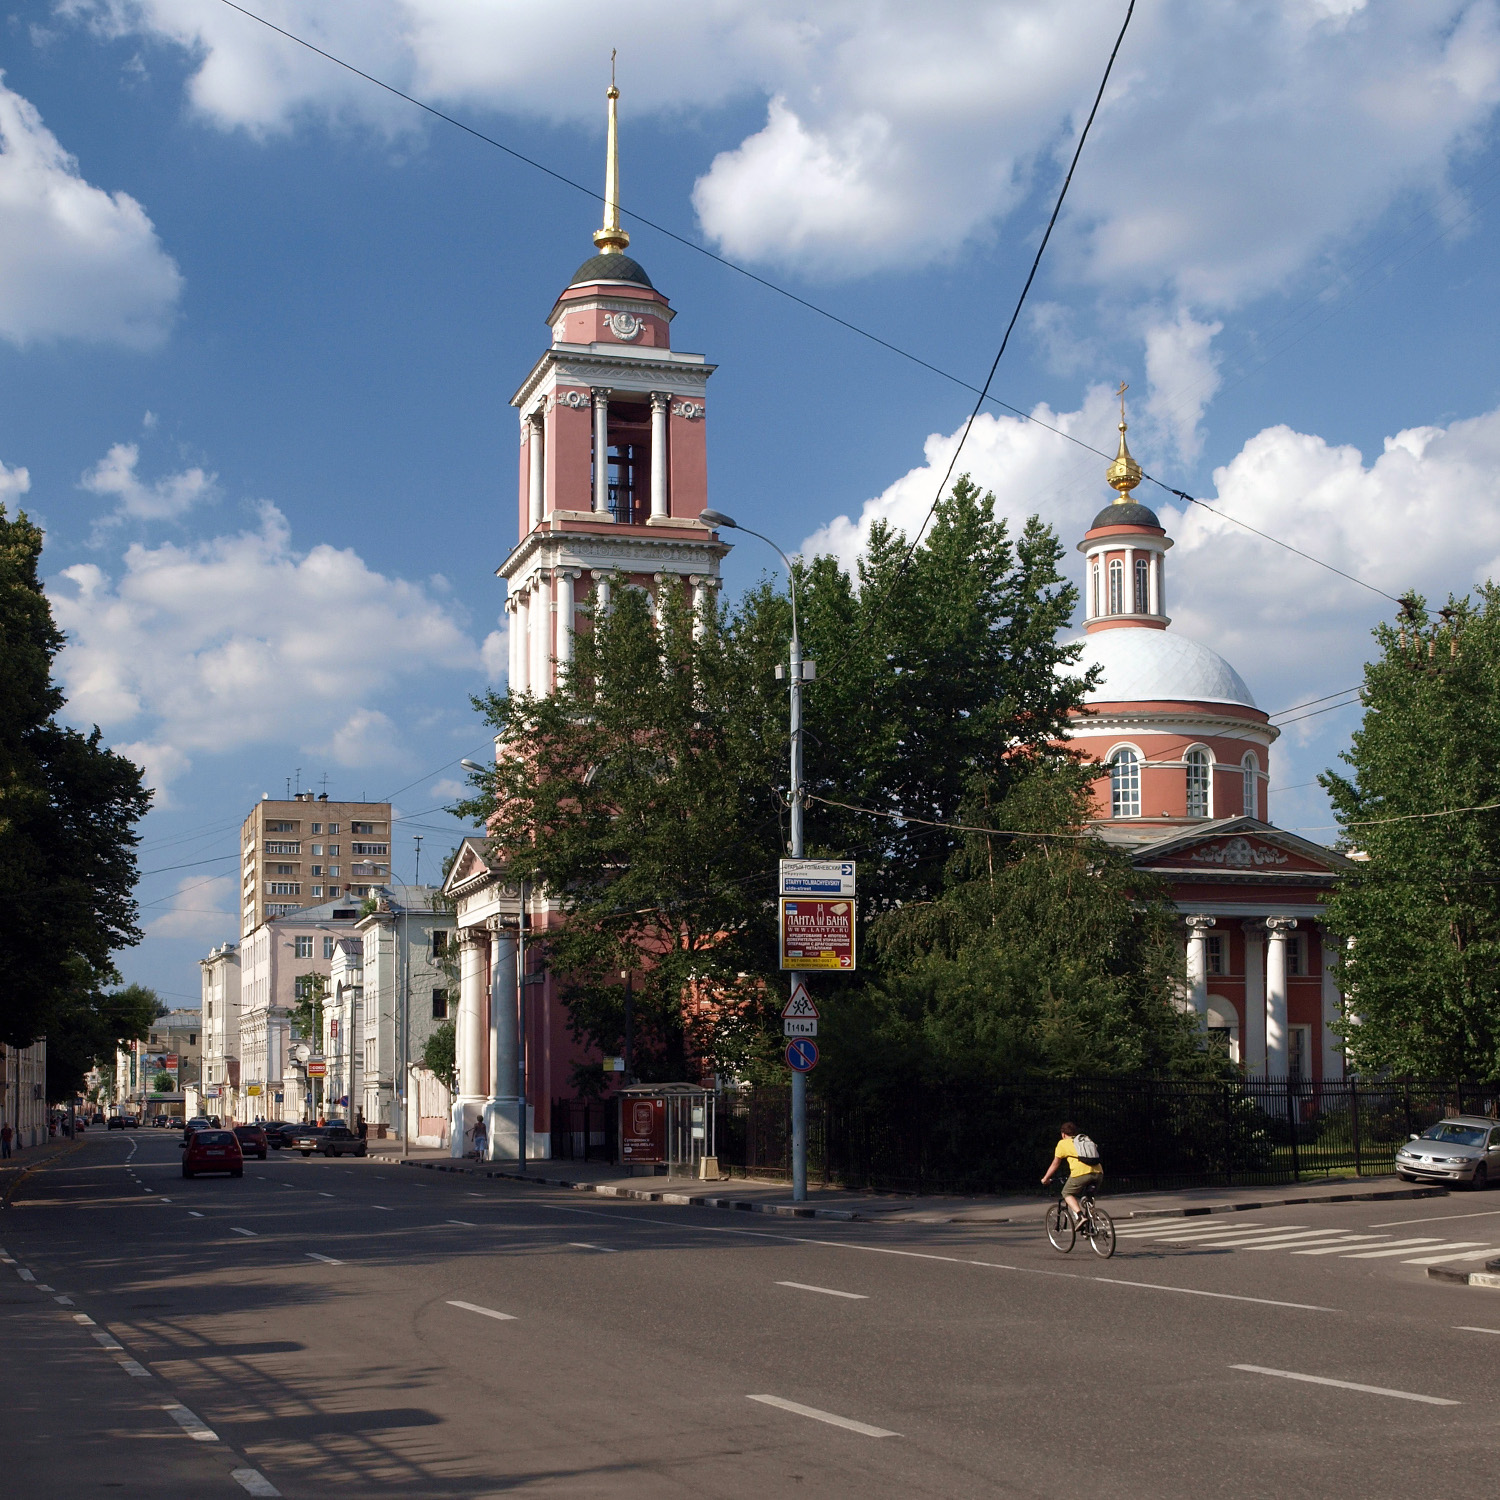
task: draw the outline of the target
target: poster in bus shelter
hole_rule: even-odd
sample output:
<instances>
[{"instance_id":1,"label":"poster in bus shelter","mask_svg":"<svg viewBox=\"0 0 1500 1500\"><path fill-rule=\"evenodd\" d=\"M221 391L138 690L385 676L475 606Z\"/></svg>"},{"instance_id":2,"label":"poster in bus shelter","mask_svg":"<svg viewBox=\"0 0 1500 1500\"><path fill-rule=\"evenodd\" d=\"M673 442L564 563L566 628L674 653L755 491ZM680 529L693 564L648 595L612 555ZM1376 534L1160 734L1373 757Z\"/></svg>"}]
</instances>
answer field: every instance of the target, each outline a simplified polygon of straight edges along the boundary
<instances>
[{"instance_id":1,"label":"poster in bus shelter","mask_svg":"<svg viewBox=\"0 0 1500 1500\"><path fill-rule=\"evenodd\" d=\"M666 1162L666 1105L662 1098L638 1098L628 1096L621 1098L620 1143L621 1163L660 1164Z\"/></svg>"},{"instance_id":2,"label":"poster in bus shelter","mask_svg":"<svg viewBox=\"0 0 1500 1500\"><path fill-rule=\"evenodd\" d=\"M855 970L855 903L848 899L798 897L781 899L780 938L781 966L783 970L829 970L849 972Z\"/></svg>"}]
</instances>

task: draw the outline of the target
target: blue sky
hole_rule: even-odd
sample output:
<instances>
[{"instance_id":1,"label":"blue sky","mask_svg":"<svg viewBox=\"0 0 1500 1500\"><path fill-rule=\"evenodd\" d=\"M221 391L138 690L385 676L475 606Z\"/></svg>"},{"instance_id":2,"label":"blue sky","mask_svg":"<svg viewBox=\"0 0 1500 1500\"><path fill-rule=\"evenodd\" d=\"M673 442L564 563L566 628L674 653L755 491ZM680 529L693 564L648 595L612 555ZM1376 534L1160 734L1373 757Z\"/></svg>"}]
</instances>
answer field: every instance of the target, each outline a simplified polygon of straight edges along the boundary
<instances>
[{"instance_id":1,"label":"blue sky","mask_svg":"<svg viewBox=\"0 0 1500 1500\"><path fill-rule=\"evenodd\" d=\"M196 957L235 931L234 831L254 800L294 776L343 796L397 796L397 873L410 878L413 832L431 872L457 830L438 810L486 736L467 703L505 664L498 564L514 541L516 422L507 400L546 342L545 312L590 245L598 204L363 83L213 0L42 0L11 10L0 33L0 493L47 524L45 573L70 644L58 665L77 716L144 761L159 792L141 850L147 939L121 966L179 1003L197 996ZM1500 16L1493 0L1367 7L1350 0L1141 0L1057 235L994 390L1099 448L1113 446L1111 387L1131 382L1133 451L1149 471L1385 590L1464 591L1500 570L1500 267L1492 250L1499 190ZM711 501L782 540L852 553L874 515L911 526L925 511L969 406L966 393L629 220L630 206L964 378L983 379L1123 12L1122 3L749 4L535 7L488 0L263 0L260 12L581 182L599 183L609 49L619 48L624 200L635 253L678 309L673 342L715 360L709 425ZM1353 685L1385 601L1198 509L1184 516L1144 487L1176 539L1167 584L1174 627L1222 651L1272 712ZM1003 413L980 421L961 460L1017 520L1038 510L1071 546L1105 497L1101 460ZM1353 709L1290 724L1273 755L1273 818L1317 834L1328 813L1310 780L1345 744ZM747 539L725 565L732 594L765 572L770 555Z\"/></svg>"}]
</instances>

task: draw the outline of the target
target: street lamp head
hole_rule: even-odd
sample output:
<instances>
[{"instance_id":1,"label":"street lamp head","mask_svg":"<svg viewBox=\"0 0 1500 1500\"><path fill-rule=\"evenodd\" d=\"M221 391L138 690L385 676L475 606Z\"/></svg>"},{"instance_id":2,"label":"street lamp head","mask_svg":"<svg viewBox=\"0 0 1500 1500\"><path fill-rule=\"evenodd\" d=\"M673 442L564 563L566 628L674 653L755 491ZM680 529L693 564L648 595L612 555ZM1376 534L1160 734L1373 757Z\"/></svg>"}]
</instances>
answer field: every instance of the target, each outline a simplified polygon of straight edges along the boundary
<instances>
[{"instance_id":1,"label":"street lamp head","mask_svg":"<svg viewBox=\"0 0 1500 1500\"><path fill-rule=\"evenodd\" d=\"M484 775L490 774L493 768L485 766L470 759L462 759L459 763L462 768L473 773Z\"/></svg>"},{"instance_id":2,"label":"street lamp head","mask_svg":"<svg viewBox=\"0 0 1500 1500\"><path fill-rule=\"evenodd\" d=\"M729 529L738 529L737 522L729 516L719 511L709 508L700 512L699 519L711 526Z\"/></svg>"}]
</instances>

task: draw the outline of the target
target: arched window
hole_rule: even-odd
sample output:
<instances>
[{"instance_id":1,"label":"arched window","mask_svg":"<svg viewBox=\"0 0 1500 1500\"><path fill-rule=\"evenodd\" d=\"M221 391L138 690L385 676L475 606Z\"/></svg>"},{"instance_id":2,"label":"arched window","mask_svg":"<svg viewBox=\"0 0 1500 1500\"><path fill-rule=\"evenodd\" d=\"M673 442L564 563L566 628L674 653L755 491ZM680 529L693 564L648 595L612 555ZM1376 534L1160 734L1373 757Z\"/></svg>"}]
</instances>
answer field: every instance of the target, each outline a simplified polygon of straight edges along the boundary
<instances>
[{"instance_id":1,"label":"arched window","mask_svg":"<svg viewBox=\"0 0 1500 1500\"><path fill-rule=\"evenodd\" d=\"M1102 611L1100 572L1099 562L1096 558L1091 565L1091 602L1090 613L1091 617L1098 617Z\"/></svg>"},{"instance_id":2,"label":"arched window","mask_svg":"<svg viewBox=\"0 0 1500 1500\"><path fill-rule=\"evenodd\" d=\"M1108 568L1109 590L1109 614L1120 614L1125 612L1124 593L1124 567L1122 558L1114 558L1109 561Z\"/></svg>"},{"instance_id":3,"label":"arched window","mask_svg":"<svg viewBox=\"0 0 1500 1500\"><path fill-rule=\"evenodd\" d=\"M1248 751L1242 760L1243 776L1243 811L1245 816L1252 817L1258 816L1258 763L1254 754Z\"/></svg>"},{"instance_id":4,"label":"arched window","mask_svg":"<svg viewBox=\"0 0 1500 1500\"><path fill-rule=\"evenodd\" d=\"M1211 816L1211 757L1206 749L1198 747L1188 751L1185 757L1186 773L1186 810L1188 816L1206 818Z\"/></svg>"},{"instance_id":5,"label":"arched window","mask_svg":"<svg viewBox=\"0 0 1500 1500\"><path fill-rule=\"evenodd\" d=\"M1134 596L1134 613L1145 614L1149 612L1149 570L1151 562L1149 557L1137 557L1135 561Z\"/></svg>"},{"instance_id":6,"label":"arched window","mask_svg":"<svg viewBox=\"0 0 1500 1500\"><path fill-rule=\"evenodd\" d=\"M1110 758L1112 803L1112 816L1116 818L1133 818L1141 816L1140 761L1136 753L1127 747L1116 751Z\"/></svg>"}]
</instances>

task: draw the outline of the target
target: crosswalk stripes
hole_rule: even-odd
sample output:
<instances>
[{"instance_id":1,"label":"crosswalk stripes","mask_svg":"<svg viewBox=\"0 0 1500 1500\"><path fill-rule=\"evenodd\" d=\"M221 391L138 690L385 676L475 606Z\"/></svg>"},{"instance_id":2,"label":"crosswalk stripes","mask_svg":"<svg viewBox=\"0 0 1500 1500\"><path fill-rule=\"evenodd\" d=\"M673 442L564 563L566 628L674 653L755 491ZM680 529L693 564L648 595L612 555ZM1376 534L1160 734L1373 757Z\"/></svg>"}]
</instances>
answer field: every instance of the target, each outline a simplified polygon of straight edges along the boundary
<instances>
[{"instance_id":1,"label":"crosswalk stripes","mask_svg":"<svg viewBox=\"0 0 1500 1500\"><path fill-rule=\"evenodd\" d=\"M1447 1241L1432 1236L1397 1238L1342 1229L1318 1229L1295 1225L1269 1225L1262 1223L1164 1225L1159 1222L1117 1228L1118 1239L1224 1250L1279 1251L1306 1256L1329 1256L1357 1260L1396 1259L1405 1264L1425 1266L1500 1256L1500 1245L1487 1245L1480 1241Z\"/></svg>"}]
</instances>

